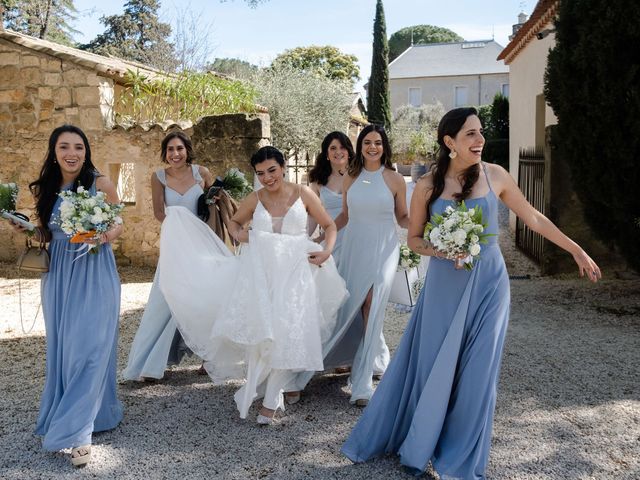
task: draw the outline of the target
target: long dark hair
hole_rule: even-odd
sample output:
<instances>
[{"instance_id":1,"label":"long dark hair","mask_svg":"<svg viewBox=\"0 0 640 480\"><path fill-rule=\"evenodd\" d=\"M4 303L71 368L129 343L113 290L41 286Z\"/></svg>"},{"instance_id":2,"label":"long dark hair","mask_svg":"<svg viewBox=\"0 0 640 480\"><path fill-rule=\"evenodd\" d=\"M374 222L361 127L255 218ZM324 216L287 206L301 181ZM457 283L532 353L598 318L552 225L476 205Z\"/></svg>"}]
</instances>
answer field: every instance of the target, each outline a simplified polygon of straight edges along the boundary
<instances>
[{"instance_id":1,"label":"long dark hair","mask_svg":"<svg viewBox=\"0 0 640 480\"><path fill-rule=\"evenodd\" d=\"M372 132L376 132L380 134L383 146L383 155L380 163L389 169L396 171L391 162L392 152L389 140L386 132L383 126L373 124L369 124L361 131L357 139L356 146L356 152L354 160L349 163L348 174L354 178L358 176L364 167L364 160L362 154L362 146L365 136Z\"/></svg>"},{"instance_id":2,"label":"long dark hair","mask_svg":"<svg viewBox=\"0 0 640 480\"><path fill-rule=\"evenodd\" d=\"M333 131L326 136L322 142L320 154L317 156L314 167L309 172L309 183L317 183L320 185L326 185L332 170L331 168L331 164L328 158L328 153L329 147L333 140L338 140L342 146L348 151L348 166L353 161L355 154L351 140L343 132L337 131Z\"/></svg>"},{"instance_id":3,"label":"long dark hair","mask_svg":"<svg viewBox=\"0 0 640 480\"><path fill-rule=\"evenodd\" d=\"M462 128L468 117L473 116L478 116L478 111L472 107L464 107L451 110L444 115L440 121L437 134L437 140L439 147L435 164L432 167L432 180L433 188L427 206L427 222L430 218L430 205L444 192L445 182L445 176L451 161L449 155L451 151L446 145L444 141L445 136L455 137ZM465 199L471 194L473 187L478 179L479 175L479 164L474 164L463 171L460 176L460 181L462 185L462 191L454 195L455 200L459 202Z\"/></svg>"},{"instance_id":4,"label":"long dark hair","mask_svg":"<svg viewBox=\"0 0 640 480\"><path fill-rule=\"evenodd\" d=\"M177 138L181 140L185 147L187 154L186 163L191 165L195 158L193 146L190 137L185 133L181 131L177 130L172 132L171 132L165 136L161 143L161 162L168 163L166 159L167 153L168 144L172 139Z\"/></svg>"},{"instance_id":5,"label":"long dark hair","mask_svg":"<svg viewBox=\"0 0 640 480\"><path fill-rule=\"evenodd\" d=\"M88 191L93 184L94 180L98 173L91 159L91 151L87 137L81 129L73 125L63 125L53 130L48 140L48 148L40 174L38 179L28 185L36 200L36 212L42 226L46 229L51 216L53 208L57 199L57 194L61 191L62 173L56 158L55 148L60 135L64 133L73 133L79 135L84 143L85 151L85 160L78 175L73 182L71 190L75 192L80 184Z\"/></svg>"}]
</instances>

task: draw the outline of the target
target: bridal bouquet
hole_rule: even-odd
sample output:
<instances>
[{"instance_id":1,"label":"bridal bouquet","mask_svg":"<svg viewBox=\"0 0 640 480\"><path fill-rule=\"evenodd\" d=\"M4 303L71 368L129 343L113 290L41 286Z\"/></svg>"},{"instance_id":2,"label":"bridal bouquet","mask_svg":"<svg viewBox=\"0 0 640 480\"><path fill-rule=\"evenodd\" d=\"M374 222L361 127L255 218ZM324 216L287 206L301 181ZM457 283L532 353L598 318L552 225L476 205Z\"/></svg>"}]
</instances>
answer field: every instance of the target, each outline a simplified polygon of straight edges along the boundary
<instances>
[{"instance_id":1,"label":"bridal bouquet","mask_svg":"<svg viewBox=\"0 0 640 480\"><path fill-rule=\"evenodd\" d=\"M421 259L420 255L414 252L405 244L401 244L399 248L400 252L398 263L397 271L409 270L409 269L417 267L420 263Z\"/></svg>"},{"instance_id":2,"label":"bridal bouquet","mask_svg":"<svg viewBox=\"0 0 640 480\"><path fill-rule=\"evenodd\" d=\"M464 201L455 207L448 205L442 215L434 214L425 228L425 235L436 250L445 253L449 258L467 254L468 256L462 260L465 269L469 270L473 269L473 262L481 253L481 244L487 244L487 238L493 235L483 233L488 224L483 218L481 207L467 208ZM456 260L456 267L461 266Z\"/></svg>"},{"instance_id":3,"label":"bridal bouquet","mask_svg":"<svg viewBox=\"0 0 640 480\"><path fill-rule=\"evenodd\" d=\"M70 191L63 191L59 193L62 201L57 222L64 233L72 236L70 243L81 243L98 236L107 231L114 225L121 224L122 220L119 215L123 208L124 204L111 204L106 201L106 195L103 191L92 195L80 185L76 192ZM97 253L100 245L87 246L90 252Z\"/></svg>"},{"instance_id":4,"label":"bridal bouquet","mask_svg":"<svg viewBox=\"0 0 640 480\"><path fill-rule=\"evenodd\" d=\"M15 211L17 198L18 194L18 186L14 183L7 183L5 184L0 184L0 213L4 212L8 212L10 213Z\"/></svg>"}]
</instances>

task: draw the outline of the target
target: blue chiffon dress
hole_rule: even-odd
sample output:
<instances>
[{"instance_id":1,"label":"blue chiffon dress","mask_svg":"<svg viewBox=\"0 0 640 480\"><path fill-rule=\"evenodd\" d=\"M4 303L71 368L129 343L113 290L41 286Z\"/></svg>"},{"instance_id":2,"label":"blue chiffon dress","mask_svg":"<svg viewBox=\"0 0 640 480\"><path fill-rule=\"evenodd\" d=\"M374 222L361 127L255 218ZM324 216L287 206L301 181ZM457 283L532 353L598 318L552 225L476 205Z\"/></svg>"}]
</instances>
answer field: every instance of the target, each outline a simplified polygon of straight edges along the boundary
<instances>
[{"instance_id":1,"label":"blue chiffon dress","mask_svg":"<svg viewBox=\"0 0 640 480\"><path fill-rule=\"evenodd\" d=\"M116 394L116 355L120 301L120 283L111 246L107 243L101 246L98 253L81 255L79 244L71 244L68 237L55 222L61 201L58 197L48 226L53 236L49 246L50 256L50 270L42 276L42 305L45 322L47 350L46 359L46 379L35 433L43 437L43 448L53 451L91 444L92 433L115 428L123 417L123 408ZM95 180L89 192L95 194Z\"/></svg>"},{"instance_id":2,"label":"blue chiffon dress","mask_svg":"<svg viewBox=\"0 0 640 480\"><path fill-rule=\"evenodd\" d=\"M168 305L159 287L159 269L156 269L153 282L145 309L129 353L127 366L121 374L123 379L137 381L143 378L152 378L159 379L163 378L167 365L175 365L179 364L183 356L190 352L178 330ZM203 192L201 185L202 179L197 165L192 165L192 174L196 183L183 194L179 193L167 186L165 169L160 169L156 171L157 178L164 187L165 199L165 206L182 206L186 208L193 214L197 214L197 200Z\"/></svg>"},{"instance_id":3,"label":"blue chiffon dress","mask_svg":"<svg viewBox=\"0 0 640 480\"><path fill-rule=\"evenodd\" d=\"M325 368L352 365L350 380L352 404L359 399L369 399L373 392L373 375L383 373L389 361L389 351L384 339L383 330L385 311L398 262L399 250L395 219L395 200L383 177L384 165L374 172L363 169L349 189L347 198L349 213L349 219L344 231L337 263L339 273L345 280L350 296L339 311L336 327L330 339L324 344ZM370 289L373 293L366 332L364 328L361 308ZM311 375L307 372L301 374L296 387L301 390Z\"/></svg>"},{"instance_id":4,"label":"blue chiffon dress","mask_svg":"<svg viewBox=\"0 0 640 480\"><path fill-rule=\"evenodd\" d=\"M323 185L320 188L320 199L325 209L334 221L342 210L342 193L337 193ZM332 255L337 265L339 265L339 261L342 241L345 229L341 229L337 233L336 239L332 253Z\"/></svg>"},{"instance_id":5,"label":"blue chiffon dress","mask_svg":"<svg viewBox=\"0 0 640 480\"><path fill-rule=\"evenodd\" d=\"M430 263L423 288L406 330L386 372L369 404L342 448L342 452L354 462L361 462L386 453L398 454L402 464L415 474L424 472L430 460L442 478L469 479L483 479L488 462L500 364L509 315L510 289L507 272L498 244L498 199L489 185L489 192L483 197L466 200L468 207L481 206L489 225L486 232L495 234L482 249L479 259L471 271L455 269L451 261L434 257ZM431 213L441 213L454 201L438 198L432 204Z\"/></svg>"}]
</instances>

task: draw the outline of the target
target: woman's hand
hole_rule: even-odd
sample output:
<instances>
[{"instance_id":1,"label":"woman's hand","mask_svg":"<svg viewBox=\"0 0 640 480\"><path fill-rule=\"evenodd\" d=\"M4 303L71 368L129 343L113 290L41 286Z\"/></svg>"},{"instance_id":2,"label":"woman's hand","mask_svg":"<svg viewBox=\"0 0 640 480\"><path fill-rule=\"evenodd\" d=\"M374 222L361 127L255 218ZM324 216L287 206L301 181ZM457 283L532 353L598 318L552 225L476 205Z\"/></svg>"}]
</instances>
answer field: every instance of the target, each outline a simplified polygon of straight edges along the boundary
<instances>
[{"instance_id":1,"label":"woman's hand","mask_svg":"<svg viewBox=\"0 0 640 480\"><path fill-rule=\"evenodd\" d=\"M321 267L324 262L330 257L332 251L326 250L311 252L308 255L309 263L316 265Z\"/></svg>"},{"instance_id":2,"label":"woman's hand","mask_svg":"<svg viewBox=\"0 0 640 480\"><path fill-rule=\"evenodd\" d=\"M596 263L587 255L585 251L580 248L573 255L574 260L579 268L580 276L584 277L585 273L591 282L596 282L603 277L602 276L600 269Z\"/></svg>"}]
</instances>

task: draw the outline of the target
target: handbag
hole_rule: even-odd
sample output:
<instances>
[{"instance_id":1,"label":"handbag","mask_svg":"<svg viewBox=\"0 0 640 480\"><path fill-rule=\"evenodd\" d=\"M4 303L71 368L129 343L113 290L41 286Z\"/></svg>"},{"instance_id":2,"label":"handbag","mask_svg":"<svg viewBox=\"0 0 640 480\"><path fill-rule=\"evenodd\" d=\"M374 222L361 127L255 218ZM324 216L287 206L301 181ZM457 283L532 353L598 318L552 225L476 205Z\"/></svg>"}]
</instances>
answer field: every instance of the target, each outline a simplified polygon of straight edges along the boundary
<instances>
[{"instance_id":1,"label":"handbag","mask_svg":"<svg viewBox=\"0 0 640 480\"><path fill-rule=\"evenodd\" d=\"M44 242L38 241L35 246L31 238L27 237L25 244L25 249L18 259L17 264L18 270L45 273L49 271L49 266L50 258Z\"/></svg>"}]
</instances>

